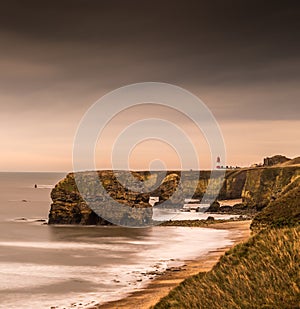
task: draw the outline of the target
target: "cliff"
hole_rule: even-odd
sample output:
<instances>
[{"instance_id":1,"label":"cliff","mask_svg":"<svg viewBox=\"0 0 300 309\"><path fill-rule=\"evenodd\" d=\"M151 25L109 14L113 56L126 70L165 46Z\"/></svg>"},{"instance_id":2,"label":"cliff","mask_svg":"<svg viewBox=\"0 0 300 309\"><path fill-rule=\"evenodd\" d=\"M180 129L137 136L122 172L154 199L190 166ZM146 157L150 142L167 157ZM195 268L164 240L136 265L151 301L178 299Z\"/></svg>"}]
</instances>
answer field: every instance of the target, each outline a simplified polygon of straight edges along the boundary
<instances>
[{"instance_id":1,"label":"cliff","mask_svg":"<svg viewBox=\"0 0 300 309\"><path fill-rule=\"evenodd\" d=\"M159 198L159 203L164 203L163 207L181 208L186 197L202 198L206 192L211 173L210 171L195 171L182 171L154 172L98 171L98 176L105 190L112 199L108 198L104 193L96 189L91 171L80 173L80 181L84 182L85 196L92 208L97 209L98 205L105 205L98 211L107 219L117 224L138 226L152 223L152 207L148 202L151 195ZM230 207L219 207L215 202L208 211L215 212L224 211L241 213L246 212L256 212L264 209L275 201L280 207L284 207L284 199L289 197L290 191L299 189L300 167L297 158L289 161L294 164L287 165L288 161L276 165L237 169L226 171L224 181L217 200L243 199L241 204ZM106 220L98 216L90 209L82 198L77 188L74 177L74 173L70 173L54 187L51 193L52 203L49 215L49 224L110 224ZM132 177L144 182L148 186L144 193L139 193L140 189L132 181ZM213 188L218 186L220 179L217 173L211 180ZM120 178L125 186L120 183ZM118 205L124 204L124 208Z\"/></svg>"},{"instance_id":2,"label":"cliff","mask_svg":"<svg viewBox=\"0 0 300 309\"><path fill-rule=\"evenodd\" d=\"M199 172L195 171L168 171L167 173L158 171L150 173L144 171L138 172L116 171L98 171L97 173L100 181L105 189L105 192L99 192L99 187L95 187L94 174L90 172L84 172L77 174L77 181L83 182L85 201L82 197L76 185L74 173L70 173L54 187L51 193L52 203L49 215L49 224L80 224L97 225L108 224L105 218L112 222L123 225L132 225L136 226L151 223L152 217L152 208L149 201L150 196L155 196L160 198L158 204L165 203L160 207L175 208L180 209L184 202L185 197L202 198L206 191L211 174L211 171L201 171L199 177ZM227 172L228 176L226 179L226 188L222 190L222 198L239 198L245 179L246 173L243 171ZM142 182L146 183L148 187L145 193L139 193L141 189L132 182L132 176ZM218 175L212 179L212 195L214 192L214 187L218 186L220 182ZM87 206L86 199L93 209L98 209L97 214L102 213L103 219ZM105 193L106 191L112 199L109 199ZM124 208L119 205L124 204ZM120 182L121 179L124 187Z\"/></svg>"},{"instance_id":3,"label":"cliff","mask_svg":"<svg viewBox=\"0 0 300 309\"><path fill-rule=\"evenodd\" d=\"M102 225L111 224L105 218L114 223L122 225L138 226L150 224L152 219L152 207L149 203L150 193L160 197L160 203L169 199L176 189L180 178L177 174L170 172L163 178L164 172L158 172L151 174L147 172L105 171L97 171L98 178L101 182L103 187L97 185L95 181L95 174L91 172L86 172L78 173L76 180L81 183L81 194L76 185L74 173L70 173L54 187L51 193L52 203L49 215L49 224L73 224L96 225ZM143 182L147 182L148 187L145 193L139 193L140 189L136 183L132 181L132 176ZM99 217L92 209L102 214L103 218ZM158 187L159 188L151 192L151 187ZM85 200L81 197L84 192ZM86 200L92 208L88 207ZM133 189L126 189L131 186ZM124 207L120 206L121 203ZM124 186L120 183L124 183Z\"/></svg>"},{"instance_id":4,"label":"cliff","mask_svg":"<svg viewBox=\"0 0 300 309\"><path fill-rule=\"evenodd\" d=\"M298 158L269 166L246 170L246 178L242 192L244 205L251 209L253 207L261 209L251 223L252 237L246 242L237 245L227 252L209 272L200 273L185 280L157 303L153 308L157 309L162 308L299 308L299 267L300 249L299 245L300 229L300 160Z\"/></svg>"},{"instance_id":5,"label":"cliff","mask_svg":"<svg viewBox=\"0 0 300 309\"><path fill-rule=\"evenodd\" d=\"M57 184L51 192L51 198L53 202L50 210L48 224L75 224L98 225L109 225L110 223L99 216L90 209L84 201L78 191L75 181L74 177L74 173L69 173L66 177Z\"/></svg>"},{"instance_id":6,"label":"cliff","mask_svg":"<svg viewBox=\"0 0 300 309\"><path fill-rule=\"evenodd\" d=\"M247 170L246 180L242 192L241 196L244 204L245 204L249 207L253 207L260 210L267 206L270 202L278 198L284 192L293 181L299 177L300 173L300 168L297 166L273 167L269 167L255 168Z\"/></svg>"},{"instance_id":7,"label":"cliff","mask_svg":"<svg viewBox=\"0 0 300 309\"><path fill-rule=\"evenodd\" d=\"M252 230L258 230L263 229L269 227L273 228L280 227L293 227L299 225L300 221L300 177L299 177L293 179L290 184L285 187L280 193L278 197L270 202L263 210L256 215L252 222L251 227Z\"/></svg>"}]
</instances>

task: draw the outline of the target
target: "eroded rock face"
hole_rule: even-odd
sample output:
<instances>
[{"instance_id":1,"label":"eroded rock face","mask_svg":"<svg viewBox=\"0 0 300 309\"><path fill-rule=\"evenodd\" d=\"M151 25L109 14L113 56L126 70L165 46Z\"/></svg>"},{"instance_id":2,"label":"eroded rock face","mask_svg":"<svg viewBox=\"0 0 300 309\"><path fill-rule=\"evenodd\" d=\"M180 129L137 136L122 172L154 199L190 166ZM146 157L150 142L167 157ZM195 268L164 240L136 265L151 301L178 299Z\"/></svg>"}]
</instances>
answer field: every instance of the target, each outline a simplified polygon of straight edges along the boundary
<instances>
[{"instance_id":1,"label":"eroded rock face","mask_svg":"<svg viewBox=\"0 0 300 309\"><path fill-rule=\"evenodd\" d=\"M300 225L300 174L298 177L294 177L291 179L291 183L284 188L276 199L271 201L254 219L251 225L251 229L256 230L262 229L268 227L275 227L275 228L287 226L291 227Z\"/></svg>"},{"instance_id":2,"label":"eroded rock face","mask_svg":"<svg viewBox=\"0 0 300 309\"><path fill-rule=\"evenodd\" d=\"M149 225L152 221L152 207L149 203L150 195L154 196L158 196L161 203L170 198L176 189L180 179L178 174L170 172L165 176L163 172L150 173L146 172L104 171L100 171L96 174L93 172L85 172L76 174L76 182L74 173L70 173L54 187L51 193L52 203L49 215L49 224L96 224L100 225L113 223L121 225L138 226ZM149 187L144 194L138 184L134 182L131 177L146 183ZM95 176L101 181L102 187L95 180ZM80 188L80 193L77 187L78 183ZM153 186L154 190L150 191Z\"/></svg>"},{"instance_id":3,"label":"eroded rock face","mask_svg":"<svg viewBox=\"0 0 300 309\"><path fill-rule=\"evenodd\" d=\"M59 182L51 192L51 197L53 202L51 208L49 215L49 224L75 224L98 225L108 224L110 223L101 218L92 211L86 204L81 197L77 189L73 173L69 173L64 179Z\"/></svg>"},{"instance_id":4,"label":"eroded rock face","mask_svg":"<svg viewBox=\"0 0 300 309\"><path fill-rule=\"evenodd\" d=\"M238 199L241 198L247 175L247 170L245 169L240 169L236 170L228 171L226 174L222 189L220 191L219 195L219 199L224 200L234 199Z\"/></svg>"},{"instance_id":5,"label":"eroded rock face","mask_svg":"<svg viewBox=\"0 0 300 309\"><path fill-rule=\"evenodd\" d=\"M55 186L51 193L51 197L53 201L49 215L49 224L112 224L107 221L113 215L113 221L118 224L135 226L152 224L152 208L149 201L150 196L157 196L162 207L181 208L185 198L203 198L210 180L216 186L221 182L217 175L214 179L210 179L211 171L200 171L200 177L198 171L178 171L160 172L148 173L150 172L99 171L98 175L105 189L102 193L94 183L92 172L81 173L81 180L84 184L84 200L77 188L73 173L69 174ZM242 198L242 204L232 210L246 211L248 210L259 211L281 196L300 175L300 166L296 166L247 168L227 171L218 199L237 199ZM141 193L141 188L134 186L139 184L132 183L132 176L139 180L148 184L149 188L146 193ZM92 208L103 215L99 217L84 201L88 201ZM131 186L131 190L126 189Z\"/></svg>"},{"instance_id":6,"label":"eroded rock face","mask_svg":"<svg viewBox=\"0 0 300 309\"><path fill-rule=\"evenodd\" d=\"M53 201L49 215L49 224L92 224L101 225L115 223L123 225L130 225L135 226L150 223L152 219L152 208L148 203L149 197L149 193L142 194L132 191L128 191L121 185L112 171L99 171L98 174L99 179L102 183L103 187L99 186L95 180L95 173L87 172L77 174L76 179L80 184L81 192L78 191L74 173L70 173L61 181L54 188L51 193L51 197ZM103 216L97 216L100 212ZM120 206L122 203L124 207Z\"/></svg>"},{"instance_id":7,"label":"eroded rock face","mask_svg":"<svg viewBox=\"0 0 300 309\"><path fill-rule=\"evenodd\" d=\"M300 168L297 166L287 166L285 167L276 167L254 168L247 170L247 174L245 184L243 189L242 194L243 203L249 207L255 208L258 210L260 210L267 206L270 202L278 198L288 185L294 181L300 174Z\"/></svg>"}]
</instances>

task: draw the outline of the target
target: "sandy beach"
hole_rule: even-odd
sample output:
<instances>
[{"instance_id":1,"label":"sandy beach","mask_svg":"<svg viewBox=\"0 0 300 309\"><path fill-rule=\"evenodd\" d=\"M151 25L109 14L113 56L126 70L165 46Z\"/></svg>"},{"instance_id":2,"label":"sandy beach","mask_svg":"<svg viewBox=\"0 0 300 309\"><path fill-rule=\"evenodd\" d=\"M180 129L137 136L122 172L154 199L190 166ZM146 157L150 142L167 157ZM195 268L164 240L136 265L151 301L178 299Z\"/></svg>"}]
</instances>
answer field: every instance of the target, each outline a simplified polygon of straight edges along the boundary
<instances>
[{"instance_id":1,"label":"sandy beach","mask_svg":"<svg viewBox=\"0 0 300 309\"><path fill-rule=\"evenodd\" d=\"M186 278L200 272L207 272L215 265L223 254L233 246L248 239L251 232L249 227L250 227L251 220L247 221L238 221L219 223L207 226L207 228L224 229L231 231L230 238L233 242L231 246L222 247L217 250L211 251L206 255L194 260L185 261L184 265L178 267L174 267L167 270L162 274L156 277L144 288L131 294L127 297L119 300L93 306L92 309L130 308L136 308L141 309L148 308L156 304L160 299L168 294L170 290L175 287Z\"/></svg>"}]
</instances>

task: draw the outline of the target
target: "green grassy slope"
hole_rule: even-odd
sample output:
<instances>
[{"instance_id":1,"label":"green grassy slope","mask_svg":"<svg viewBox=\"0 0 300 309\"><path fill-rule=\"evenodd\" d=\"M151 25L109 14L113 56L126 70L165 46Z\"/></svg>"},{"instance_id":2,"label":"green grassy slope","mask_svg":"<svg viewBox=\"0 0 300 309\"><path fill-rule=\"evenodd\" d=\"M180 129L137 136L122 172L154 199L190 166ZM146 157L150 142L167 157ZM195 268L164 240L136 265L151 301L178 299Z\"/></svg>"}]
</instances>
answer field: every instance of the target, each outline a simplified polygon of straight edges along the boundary
<instances>
[{"instance_id":1,"label":"green grassy slope","mask_svg":"<svg viewBox=\"0 0 300 309\"><path fill-rule=\"evenodd\" d=\"M300 298L300 277L299 279L300 251L299 241L300 233L300 227L294 228L275 229L263 230L251 238L247 243L241 244L236 246L224 255L211 271L204 273L200 273L187 279L173 290L154 307L155 309L164 308L277 308L299 308Z\"/></svg>"}]
</instances>

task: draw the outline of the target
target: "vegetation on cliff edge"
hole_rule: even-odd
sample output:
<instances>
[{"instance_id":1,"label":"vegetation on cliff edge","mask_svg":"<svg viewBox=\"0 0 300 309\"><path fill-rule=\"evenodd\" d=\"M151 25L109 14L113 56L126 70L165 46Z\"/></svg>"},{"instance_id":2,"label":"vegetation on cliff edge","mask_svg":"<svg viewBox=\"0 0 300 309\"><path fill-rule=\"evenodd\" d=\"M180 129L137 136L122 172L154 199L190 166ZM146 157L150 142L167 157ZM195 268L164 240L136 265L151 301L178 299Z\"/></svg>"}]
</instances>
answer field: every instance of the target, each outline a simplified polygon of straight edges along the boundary
<instances>
[{"instance_id":1,"label":"vegetation on cliff edge","mask_svg":"<svg viewBox=\"0 0 300 309\"><path fill-rule=\"evenodd\" d=\"M300 221L300 177L299 177L288 186L278 199L276 199L273 201L265 208L259 213L255 217L251 225L251 230L256 230L268 227L274 228L275 227L291 227L299 225Z\"/></svg>"},{"instance_id":2,"label":"vegetation on cliff edge","mask_svg":"<svg viewBox=\"0 0 300 309\"><path fill-rule=\"evenodd\" d=\"M247 242L236 246L224 255L211 271L193 276L184 281L157 304L153 307L156 309L165 308L286 308L299 308L300 298L300 280L299 276L300 250L299 244L300 228L271 229L262 230Z\"/></svg>"}]
</instances>

